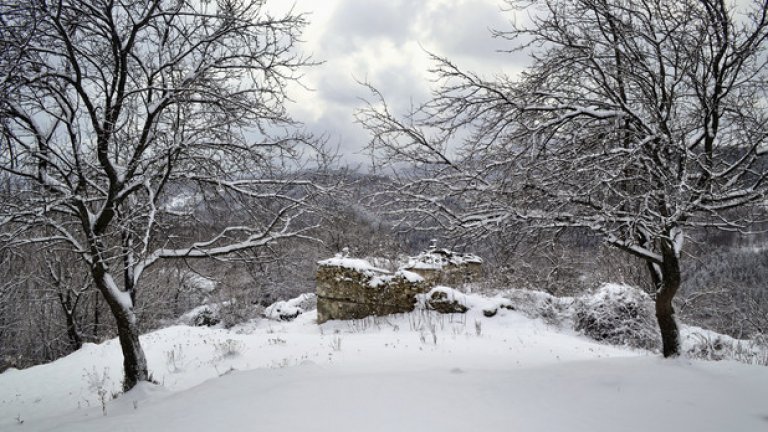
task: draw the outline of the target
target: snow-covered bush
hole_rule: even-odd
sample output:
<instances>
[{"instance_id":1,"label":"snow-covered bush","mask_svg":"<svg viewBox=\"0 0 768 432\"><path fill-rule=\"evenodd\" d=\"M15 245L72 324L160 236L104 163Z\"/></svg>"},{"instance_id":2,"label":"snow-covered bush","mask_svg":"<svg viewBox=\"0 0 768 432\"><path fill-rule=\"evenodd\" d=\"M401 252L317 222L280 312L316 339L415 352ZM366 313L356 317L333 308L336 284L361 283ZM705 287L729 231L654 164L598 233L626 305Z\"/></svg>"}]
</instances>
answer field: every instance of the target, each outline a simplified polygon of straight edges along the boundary
<instances>
[{"instance_id":1,"label":"snow-covered bush","mask_svg":"<svg viewBox=\"0 0 768 432\"><path fill-rule=\"evenodd\" d=\"M652 350L658 350L660 346L660 337L655 319L653 302L649 295L638 289L626 285L610 284L605 284L593 294L580 297L575 301L573 315L574 329L593 339L616 345L621 345Z\"/></svg>"},{"instance_id":2,"label":"snow-covered bush","mask_svg":"<svg viewBox=\"0 0 768 432\"><path fill-rule=\"evenodd\" d=\"M182 315L178 320L178 323L193 326L213 326L218 324L222 321L219 312L219 305L202 305Z\"/></svg>"},{"instance_id":3,"label":"snow-covered bush","mask_svg":"<svg viewBox=\"0 0 768 432\"><path fill-rule=\"evenodd\" d=\"M504 292L503 297L509 301L509 309L517 310L530 318L541 319L547 323L553 325L562 325L569 315L568 309L572 302L571 298L562 298L554 296L544 292L525 289L515 289Z\"/></svg>"},{"instance_id":4,"label":"snow-covered bush","mask_svg":"<svg viewBox=\"0 0 768 432\"><path fill-rule=\"evenodd\" d=\"M209 308L204 308L194 317L193 326L213 326L219 323L221 320L217 313Z\"/></svg>"},{"instance_id":5,"label":"snow-covered bush","mask_svg":"<svg viewBox=\"0 0 768 432\"><path fill-rule=\"evenodd\" d=\"M213 326L220 325L225 328L229 328L247 321L258 316L261 307L246 301L233 298L230 300L199 306L183 314L177 321L180 324L192 326Z\"/></svg>"},{"instance_id":6,"label":"snow-covered bush","mask_svg":"<svg viewBox=\"0 0 768 432\"><path fill-rule=\"evenodd\" d=\"M436 286L426 293L422 294L416 295L416 305L419 309L435 311L444 314L464 313L470 310L474 310L481 311L484 316L489 318L497 315L500 310L516 310L517 308L510 299L504 296L498 295L491 297L477 294L465 293L449 287L441 286Z\"/></svg>"},{"instance_id":7,"label":"snow-covered bush","mask_svg":"<svg viewBox=\"0 0 768 432\"><path fill-rule=\"evenodd\" d=\"M763 335L758 335L750 340L743 340L735 339L729 336L696 327L686 327L683 331L682 339L683 351L687 357L713 361L733 360L749 364L768 366L768 339Z\"/></svg>"},{"instance_id":8,"label":"snow-covered bush","mask_svg":"<svg viewBox=\"0 0 768 432\"><path fill-rule=\"evenodd\" d=\"M260 305L256 304L246 294L221 303L221 307L219 311L221 318L221 323L223 327L228 329L258 317L263 309Z\"/></svg>"},{"instance_id":9,"label":"snow-covered bush","mask_svg":"<svg viewBox=\"0 0 768 432\"><path fill-rule=\"evenodd\" d=\"M269 319L275 320L290 321L294 319L305 311L315 309L317 305L317 296L313 293L305 293L295 298L285 301L279 301L267 307L264 311L264 316Z\"/></svg>"}]
</instances>

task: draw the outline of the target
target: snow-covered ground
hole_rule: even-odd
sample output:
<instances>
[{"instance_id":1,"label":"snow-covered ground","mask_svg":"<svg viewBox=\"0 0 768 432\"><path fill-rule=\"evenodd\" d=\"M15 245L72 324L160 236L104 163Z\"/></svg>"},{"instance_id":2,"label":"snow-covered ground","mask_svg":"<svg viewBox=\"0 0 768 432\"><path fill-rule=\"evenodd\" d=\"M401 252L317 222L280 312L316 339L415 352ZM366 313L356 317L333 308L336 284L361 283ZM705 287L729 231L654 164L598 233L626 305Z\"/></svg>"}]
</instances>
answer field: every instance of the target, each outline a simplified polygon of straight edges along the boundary
<instances>
[{"instance_id":1,"label":"snow-covered ground","mask_svg":"<svg viewBox=\"0 0 768 432\"><path fill-rule=\"evenodd\" d=\"M153 375L161 386L143 385L101 406L100 394L109 400L119 388L122 361L117 340L89 346L51 364L0 374L0 431L170 431L516 431L768 431L768 368L729 362L706 362L683 359L663 360L654 354L603 345L502 308L494 318L484 318L479 310L453 316L423 311L391 317L316 325L314 310L289 323L260 320L230 330L180 326L163 329L141 337Z\"/></svg>"}]
</instances>

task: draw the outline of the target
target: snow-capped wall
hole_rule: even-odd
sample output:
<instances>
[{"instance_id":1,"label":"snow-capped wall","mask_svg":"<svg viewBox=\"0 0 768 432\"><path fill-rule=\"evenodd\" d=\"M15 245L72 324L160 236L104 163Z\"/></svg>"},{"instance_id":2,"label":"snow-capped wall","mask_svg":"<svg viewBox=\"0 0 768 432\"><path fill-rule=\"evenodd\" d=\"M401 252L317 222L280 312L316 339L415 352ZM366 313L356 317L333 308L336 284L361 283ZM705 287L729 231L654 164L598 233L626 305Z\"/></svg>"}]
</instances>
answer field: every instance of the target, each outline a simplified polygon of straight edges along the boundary
<instances>
[{"instance_id":1,"label":"snow-capped wall","mask_svg":"<svg viewBox=\"0 0 768 432\"><path fill-rule=\"evenodd\" d=\"M358 319L374 315L385 315L412 311L416 302L416 295L428 291L430 287L422 277L415 273L403 270L392 273L375 267L364 260L338 256L318 263L317 278L317 298L318 324L333 319Z\"/></svg>"},{"instance_id":2,"label":"snow-capped wall","mask_svg":"<svg viewBox=\"0 0 768 432\"><path fill-rule=\"evenodd\" d=\"M424 278L433 286L438 285L459 286L463 284L471 282L479 276L482 270L482 259L476 255L468 254L461 254L449 250L433 247L428 250L408 259L407 264L401 268L405 270L419 274Z\"/></svg>"},{"instance_id":3,"label":"snow-capped wall","mask_svg":"<svg viewBox=\"0 0 768 432\"><path fill-rule=\"evenodd\" d=\"M470 281L479 274L482 261L478 256L459 254L446 250L432 247L427 251L409 259L406 264L394 273L376 267L366 260L348 257L346 252L329 259L318 262L317 280L318 312L318 323L333 319L358 319L373 315L385 315L412 311L416 302L416 296L425 293L438 284L457 286Z\"/></svg>"}]
</instances>

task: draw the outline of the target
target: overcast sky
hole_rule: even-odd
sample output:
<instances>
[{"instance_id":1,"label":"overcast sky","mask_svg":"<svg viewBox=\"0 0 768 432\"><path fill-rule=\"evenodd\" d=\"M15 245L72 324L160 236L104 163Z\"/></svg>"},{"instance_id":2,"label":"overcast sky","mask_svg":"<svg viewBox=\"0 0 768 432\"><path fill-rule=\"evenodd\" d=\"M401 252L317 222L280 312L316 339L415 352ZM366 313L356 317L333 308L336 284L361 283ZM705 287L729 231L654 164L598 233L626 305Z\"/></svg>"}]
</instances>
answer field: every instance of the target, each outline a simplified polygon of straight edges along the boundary
<instances>
[{"instance_id":1,"label":"overcast sky","mask_svg":"<svg viewBox=\"0 0 768 432\"><path fill-rule=\"evenodd\" d=\"M499 53L500 49L509 48L509 43L491 38L490 29L508 29L511 15L501 11L501 0L296 0L296 10L309 13L310 25L304 33L304 50L325 63L308 71L304 83L315 90L308 92L293 88L291 94L297 102L290 107L293 116L303 122L314 132L329 134L332 143L339 144L345 160L364 169L368 161L361 151L368 140L366 133L353 119L354 109L361 106L360 98L367 96L366 91L355 80L366 80L383 92L389 104L395 108L407 108L411 101L423 101L429 94L429 63L424 49L449 58L461 67L485 74L503 71L509 74L520 70L524 56ZM273 6L284 7L292 4L291 0L271 0Z\"/></svg>"}]
</instances>

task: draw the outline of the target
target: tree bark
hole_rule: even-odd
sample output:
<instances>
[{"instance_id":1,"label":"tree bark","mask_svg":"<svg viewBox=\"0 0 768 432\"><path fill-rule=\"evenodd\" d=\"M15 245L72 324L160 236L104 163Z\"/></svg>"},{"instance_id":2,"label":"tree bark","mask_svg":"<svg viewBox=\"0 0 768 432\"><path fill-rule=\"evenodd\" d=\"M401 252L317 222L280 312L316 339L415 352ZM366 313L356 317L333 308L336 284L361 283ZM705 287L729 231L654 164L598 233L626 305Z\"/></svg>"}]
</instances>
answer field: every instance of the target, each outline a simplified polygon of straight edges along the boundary
<instances>
[{"instance_id":1,"label":"tree bark","mask_svg":"<svg viewBox=\"0 0 768 432\"><path fill-rule=\"evenodd\" d=\"M118 335L123 355L123 365L124 373L123 390L128 391L141 381L149 381L149 373L145 355L139 341L140 335L134 311L116 297L108 286L103 274L99 275L100 271L94 271L94 279L99 290L102 294L115 318L118 331Z\"/></svg>"},{"instance_id":2,"label":"tree bark","mask_svg":"<svg viewBox=\"0 0 768 432\"><path fill-rule=\"evenodd\" d=\"M73 350L76 351L82 347L83 343L82 339L77 322L76 318L73 313L65 312L65 316L67 327L67 332L69 340Z\"/></svg>"},{"instance_id":3,"label":"tree bark","mask_svg":"<svg viewBox=\"0 0 768 432\"><path fill-rule=\"evenodd\" d=\"M662 338L662 348L664 357L677 357L680 353L680 344L679 329L675 318L675 314L672 302L672 296L663 295L657 295L656 302L656 315Z\"/></svg>"},{"instance_id":4,"label":"tree bark","mask_svg":"<svg viewBox=\"0 0 768 432\"><path fill-rule=\"evenodd\" d=\"M94 342L99 340L100 313L99 312L99 296L94 294L93 299L93 330L92 334Z\"/></svg>"},{"instance_id":5,"label":"tree bark","mask_svg":"<svg viewBox=\"0 0 768 432\"><path fill-rule=\"evenodd\" d=\"M124 373L123 390L128 391L141 381L149 381L149 373L145 355L139 341L139 333L135 318L133 311L127 311L129 315L123 315L119 312L113 311L117 323L119 339L123 354L123 363Z\"/></svg>"},{"instance_id":6,"label":"tree bark","mask_svg":"<svg viewBox=\"0 0 768 432\"><path fill-rule=\"evenodd\" d=\"M76 315L76 309L79 302L80 294L73 294L71 290L67 291L67 294L62 293L60 284L57 283L59 301L66 321L67 333L70 344L74 352L82 347L83 342L79 326ZM73 295L75 296L75 301L72 300Z\"/></svg>"},{"instance_id":7,"label":"tree bark","mask_svg":"<svg viewBox=\"0 0 768 432\"><path fill-rule=\"evenodd\" d=\"M655 312L662 339L662 350L664 357L677 357L680 353L680 337L673 304L673 300L681 284L680 259L679 255L674 249L672 245L666 245L662 247L662 264L649 263L648 266L656 289L655 304Z\"/></svg>"}]
</instances>

